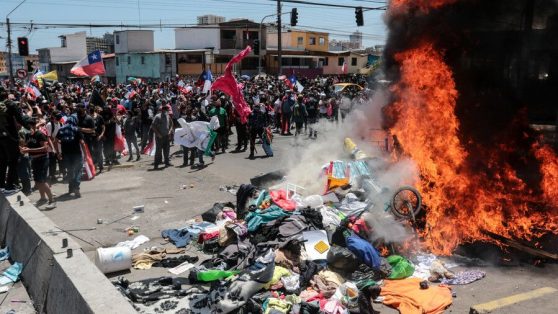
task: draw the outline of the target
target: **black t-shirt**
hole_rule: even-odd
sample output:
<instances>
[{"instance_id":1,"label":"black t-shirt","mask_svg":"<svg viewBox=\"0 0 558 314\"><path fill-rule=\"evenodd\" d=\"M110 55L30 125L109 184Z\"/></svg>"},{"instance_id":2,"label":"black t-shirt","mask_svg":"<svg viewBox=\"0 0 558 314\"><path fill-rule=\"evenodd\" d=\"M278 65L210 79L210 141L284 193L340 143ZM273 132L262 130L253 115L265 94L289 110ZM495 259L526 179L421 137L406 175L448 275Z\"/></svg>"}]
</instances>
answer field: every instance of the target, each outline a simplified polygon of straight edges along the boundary
<instances>
[{"instance_id":1,"label":"black t-shirt","mask_svg":"<svg viewBox=\"0 0 558 314\"><path fill-rule=\"evenodd\" d=\"M83 117L78 117L78 127L83 128L91 129L95 129L95 122L91 116L90 115L86 115ZM88 141L92 140L94 136L93 134L83 133L83 136L84 140Z\"/></svg>"},{"instance_id":2,"label":"black t-shirt","mask_svg":"<svg viewBox=\"0 0 558 314\"><path fill-rule=\"evenodd\" d=\"M33 133L28 133L26 136L26 141L27 145L26 146L31 149L42 148L44 144L44 142L47 142L47 136L41 132L37 130ZM43 152L30 152L29 155L31 156L35 156L44 155L47 153Z\"/></svg>"},{"instance_id":3,"label":"black t-shirt","mask_svg":"<svg viewBox=\"0 0 558 314\"><path fill-rule=\"evenodd\" d=\"M81 149L80 142L83 138L82 132L76 131L75 136L73 140L68 142L61 142L61 146L62 154L64 155L77 154L81 154Z\"/></svg>"},{"instance_id":4,"label":"black t-shirt","mask_svg":"<svg viewBox=\"0 0 558 314\"><path fill-rule=\"evenodd\" d=\"M102 116L101 115L97 115L94 119L95 125L95 130L96 136L99 136L101 133L103 128L102 128L104 124L104 120Z\"/></svg>"}]
</instances>

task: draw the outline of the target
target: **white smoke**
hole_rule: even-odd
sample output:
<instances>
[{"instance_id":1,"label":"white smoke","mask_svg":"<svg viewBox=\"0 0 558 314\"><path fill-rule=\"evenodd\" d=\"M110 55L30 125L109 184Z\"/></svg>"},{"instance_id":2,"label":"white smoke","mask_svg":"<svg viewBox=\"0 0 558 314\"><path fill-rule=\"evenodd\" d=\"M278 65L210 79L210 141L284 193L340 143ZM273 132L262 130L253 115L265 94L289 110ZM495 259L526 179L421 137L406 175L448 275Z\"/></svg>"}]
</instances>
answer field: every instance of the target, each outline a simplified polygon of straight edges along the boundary
<instances>
[{"instance_id":1,"label":"white smoke","mask_svg":"<svg viewBox=\"0 0 558 314\"><path fill-rule=\"evenodd\" d=\"M391 148L393 144L392 140L382 128L382 109L388 102L388 91L380 90L374 93L370 100L362 104L353 102L353 111L342 120L339 116L339 122L334 122L323 119L314 127L318 130L318 136L316 140L310 140L301 135L292 141L296 148L293 152L292 157L287 163L289 170L287 176L288 181L305 188L304 195L323 194L326 187L326 179L321 173L324 166L335 160L350 160L351 156L344 148L344 139L348 137L352 139L362 151L371 157L369 165L373 173L375 183L384 189L384 193L372 193L367 197L374 203L374 207L364 216L372 231L371 240L383 239L387 242L403 242L411 235L389 212L384 210L394 194L388 191L394 191L402 185L412 184L417 178L417 168L411 160L405 159L393 163L390 155L386 150L386 143Z\"/></svg>"}]
</instances>

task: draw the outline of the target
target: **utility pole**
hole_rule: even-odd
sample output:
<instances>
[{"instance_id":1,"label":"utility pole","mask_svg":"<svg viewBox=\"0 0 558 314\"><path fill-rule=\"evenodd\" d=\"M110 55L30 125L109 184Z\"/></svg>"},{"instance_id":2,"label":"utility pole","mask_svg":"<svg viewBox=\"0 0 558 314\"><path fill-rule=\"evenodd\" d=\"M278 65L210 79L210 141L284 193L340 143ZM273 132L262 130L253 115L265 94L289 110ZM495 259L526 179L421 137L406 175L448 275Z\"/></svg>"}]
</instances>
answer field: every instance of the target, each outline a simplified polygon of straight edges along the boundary
<instances>
[{"instance_id":1,"label":"utility pole","mask_svg":"<svg viewBox=\"0 0 558 314\"><path fill-rule=\"evenodd\" d=\"M6 20L8 36L7 39L9 67L9 73L10 87L14 87L13 69L12 58L12 51L11 32L9 16L11 14L27 0L22 0L19 4L6 15Z\"/></svg>"},{"instance_id":2,"label":"utility pole","mask_svg":"<svg viewBox=\"0 0 558 314\"><path fill-rule=\"evenodd\" d=\"M10 22L9 18L6 18L7 30L8 34L7 35L8 57L9 75L10 88L14 86L13 70L12 57L12 48L11 35Z\"/></svg>"},{"instance_id":3,"label":"utility pole","mask_svg":"<svg viewBox=\"0 0 558 314\"><path fill-rule=\"evenodd\" d=\"M278 40L277 38L278 46L278 75L281 75L282 71L282 35L281 14L281 0L277 0L277 26Z\"/></svg>"}]
</instances>

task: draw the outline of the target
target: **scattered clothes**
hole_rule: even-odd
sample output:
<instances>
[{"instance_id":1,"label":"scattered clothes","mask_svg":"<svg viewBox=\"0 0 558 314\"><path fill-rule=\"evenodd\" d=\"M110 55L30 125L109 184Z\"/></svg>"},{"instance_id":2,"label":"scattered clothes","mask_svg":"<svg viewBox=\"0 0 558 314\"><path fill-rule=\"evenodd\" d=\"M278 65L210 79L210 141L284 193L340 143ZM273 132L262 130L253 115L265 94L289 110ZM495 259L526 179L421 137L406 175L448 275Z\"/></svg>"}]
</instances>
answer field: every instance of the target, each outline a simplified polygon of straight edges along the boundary
<instances>
[{"instance_id":1,"label":"scattered clothes","mask_svg":"<svg viewBox=\"0 0 558 314\"><path fill-rule=\"evenodd\" d=\"M486 275L487 274L483 271L479 270L469 270L465 271L459 272L454 275L454 278L446 278L441 280L442 284L455 285L465 285L481 279L485 277Z\"/></svg>"},{"instance_id":2,"label":"scattered clothes","mask_svg":"<svg viewBox=\"0 0 558 314\"><path fill-rule=\"evenodd\" d=\"M303 238L305 241L304 245L307 253L308 253L308 259L313 261L314 260L326 260L330 249L327 233L323 230L317 230L315 231L309 231L303 232Z\"/></svg>"},{"instance_id":3,"label":"scattered clothes","mask_svg":"<svg viewBox=\"0 0 558 314\"><path fill-rule=\"evenodd\" d=\"M238 218L243 219L245 218L246 214L246 206L248 202L249 199L253 196L255 191L256 191L256 187L250 184L242 184L238 190L236 194L237 206L237 214Z\"/></svg>"},{"instance_id":4,"label":"scattered clothes","mask_svg":"<svg viewBox=\"0 0 558 314\"><path fill-rule=\"evenodd\" d=\"M9 248L7 247L3 249L0 249L0 261L2 261L6 260L10 257Z\"/></svg>"},{"instance_id":5,"label":"scattered clothes","mask_svg":"<svg viewBox=\"0 0 558 314\"><path fill-rule=\"evenodd\" d=\"M287 269L283 267L279 266L275 266L275 267L272 279L263 287L267 290L271 287L277 283L281 281L281 278L287 276L291 276L291 272Z\"/></svg>"},{"instance_id":6,"label":"scattered clothes","mask_svg":"<svg viewBox=\"0 0 558 314\"><path fill-rule=\"evenodd\" d=\"M138 236L132 240L131 240L120 242L114 246L119 247L127 247L131 249L132 250L137 248L138 247L142 244L147 242L151 240L147 237L143 235L140 235Z\"/></svg>"},{"instance_id":7,"label":"scattered clothes","mask_svg":"<svg viewBox=\"0 0 558 314\"><path fill-rule=\"evenodd\" d=\"M194 271L190 272L189 278L192 283L197 282L208 282L220 280L233 276L239 273L239 271L212 270L205 271Z\"/></svg>"},{"instance_id":8,"label":"scattered clothes","mask_svg":"<svg viewBox=\"0 0 558 314\"><path fill-rule=\"evenodd\" d=\"M17 282L21 273L23 269L23 267L22 263L16 262L3 272L0 276L0 286Z\"/></svg>"},{"instance_id":9,"label":"scattered clothes","mask_svg":"<svg viewBox=\"0 0 558 314\"><path fill-rule=\"evenodd\" d=\"M256 231L260 226L267 223L275 220L282 217L288 216L290 214L279 207L275 205L273 205L266 209L258 209L247 214L246 219L248 230L250 232Z\"/></svg>"},{"instance_id":10,"label":"scattered clothes","mask_svg":"<svg viewBox=\"0 0 558 314\"><path fill-rule=\"evenodd\" d=\"M175 249L167 248L165 249L155 249L134 254L132 257L132 264L133 268L138 269L151 269L152 265L163 260L169 254L179 254L184 253L185 249Z\"/></svg>"},{"instance_id":11,"label":"scattered clothes","mask_svg":"<svg viewBox=\"0 0 558 314\"><path fill-rule=\"evenodd\" d=\"M219 214L226 208L234 208L234 204L233 204L229 202L227 203L215 203L212 208L211 208L205 212L201 215L203 220L203 221L213 223L215 223L218 219Z\"/></svg>"},{"instance_id":12,"label":"scattered clothes","mask_svg":"<svg viewBox=\"0 0 558 314\"><path fill-rule=\"evenodd\" d=\"M442 261L438 260L434 260L431 265L430 268L430 274L431 274L428 279L428 280L432 282L436 282L443 278L446 279L451 279L455 277L455 275L446 268Z\"/></svg>"},{"instance_id":13,"label":"scattered clothes","mask_svg":"<svg viewBox=\"0 0 558 314\"><path fill-rule=\"evenodd\" d=\"M293 304L290 302L284 299L272 298L270 298L265 301L263 306L265 310L263 314L281 313L286 314L290 311Z\"/></svg>"},{"instance_id":14,"label":"scattered clothes","mask_svg":"<svg viewBox=\"0 0 558 314\"><path fill-rule=\"evenodd\" d=\"M413 259L415 266L415 272L413 273L413 277L421 278L421 279L426 280L433 275L439 277L431 279L438 279L444 275L447 272L451 274L447 269L455 267L458 265L456 264L445 263L439 260L434 254L421 254L423 255L418 255ZM435 273L433 274L431 272L432 266L435 261L439 261L443 268L435 267L434 268Z\"/></svg>"},{"instance_id":15,"label":"scattered clothes","mask_svg":"<svg viewBox=\"0 0 558 314\"><path fill-rule=\"evenodd\" d=\"M214 228L218 227L215 224L207 222L202 222L200 223L196 223L189 227L181 229L169 229L163 230L161 234L163 238L168 239L172 243L178 248L186 247L193 239L198 239L200 233L204 232L209 228Z\"/></svg>"},{"instance_id":16,"label":"scattered clothes","mask_svg":"<svg viewBox=\"0 0 558 314\"><path fill-rule=\"evenodd\" d=\"M281 281L285 290L289 293L296 293L299 291L300 287L300 276L297 274L296 274L289 276L285 276L281 278Z\"/></svg>"},{"instance_id":17,"label":"scattered clothes","mask_svg":"<svg viewBox=\"0 0 558 314\"><path fill-rule=\"evenodd\" d=\"M357 268L360 263L358 257L352 252L348 249L344 247L338 246L332 246L327 254L327 259L328 267L340 273L349 274L354 272Z\"/></svg>"},{"instance_id":18,"label":"scattered clothes","mask_svg":"<svg viewBox=\"0 0 558 314\"><path fill-rule=\"evenodd\" d=\"M399 280L385 280L381 290L380 294L384 299L383 303L399 310L401 314L442 314L446 308L452 304L452 296L451 289L447 286L432 286L427 289L420 289L421 278L408 278Z\"/></svg>"},{"instance_id":19,"label":"scattered clothes","mask_svg":"<svg viewBox=\"0 0 558 314\"><path fill-rule=\"evenodd\" d=\"M195 267L195 264L193 264L189 262L185 262L173 268L168 269L169 272L175 275L179 275Z\"/></svg>"},{"instance_id":20,"label":"scattered clothes","mask_svg":"<svg viewBox=\"0 0 558 314\"><path fill-rule=\"evenodd\" d=\"M186 262L193 263L197 262L199 258L196 256L181 255L183 256L173 257L166 257L159 261L153 264L153 266L157 267L172 268L176 267Z\"/></svg>"},{"instance_id":21,"label":"scattered clothes","mask_svg":"<svg viewBox=\"0 0 558 314\"><path fill-rule=\"evenodd\" d=\"M342 304L348 308L353 308L357 306L358 302L359 290L355 284L351 282L346 282L338 287L335 293L332 297L332 299L339 300Z\"/></svg>"},{"instance_id":22,"label":"scattered clothes","mask_svg":"<svg viewBox=\"0 0 558 314\"><path fill-rule=\"evenodd\" d=\"M348 249L350 250L360 259L367 265L373 268L379 268L381 263L380 256L376 249L367 241L357 236L349 236L346 240Z\"/></svg>"},{"instance_id":23,"label":"scattered clothes","mask_svg":"<svg viewBox=\"0 0 558 314\"><path fill-rule=\"evenodd\" d=\"M414 273L414 266L408 260L401 256L393 255L386 258L391 267L391 273L388 278L391 279L401 279L409 277Z\"/></svg>"},{"instance_id":24,"label":"scattered clothes","mask_svg":"<svg viewBox=\"0 0 558 314\"><path fill-rule=\"evenodd\" d=\"M274 203L278 206L284 210L289 211L293 211L296 209L297 205L295 201L291 199L288 199L287 195L287 191L283 190L274 190L269 192L270 195L273 202Z\"/></svg>"},{"instance_id":25,"label":"scattered clothes","mask_svg":"<svg viewBox=\"0 0 558 314\"><path fill-rule=\"evenodd\" d=\"M359 216L366 209L367 205L366 203L362 202L360 202L358 198L355 194L351 193L348 193L342 201L340 206L338 207L339 211L343 212L345 215L350 216Z\"/></svg>"},{"instance_id":26,"label":"scattered clothes","mask_svg":"<svg viewBox=\"0 0 558 314\"><path fill-rule=\"evenodd\" d=\"M328 300L335 292L339 286L346 281L338 274L328 270L323 270L316 274L313 278L311 282L312 286L315 290L320 292Z\"/></svg>"}]
</instances>

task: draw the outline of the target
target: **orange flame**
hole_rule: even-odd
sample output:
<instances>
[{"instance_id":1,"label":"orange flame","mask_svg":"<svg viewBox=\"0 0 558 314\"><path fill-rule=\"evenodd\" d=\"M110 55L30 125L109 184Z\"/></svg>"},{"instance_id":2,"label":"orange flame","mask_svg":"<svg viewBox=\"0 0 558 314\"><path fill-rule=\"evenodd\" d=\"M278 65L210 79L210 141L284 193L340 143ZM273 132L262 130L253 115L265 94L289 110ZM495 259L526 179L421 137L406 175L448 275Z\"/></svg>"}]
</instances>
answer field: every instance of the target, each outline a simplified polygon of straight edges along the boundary
<instances>
[{"instance_id":1,"label":"orange flame","mask_svg":"<svg viewBox=\"0 0 558 314\"><path fill-rule=\"evenodd\" d=\"M468 152L459 138L459 123L455 111L458 94L451 69L444 63L442 54L434 49L432 44L425 42L415 48L395 54L395 59L400 65L400 80L392 86L392 91L396 96L396 100L388 109L387 114L395 118L396 122L390 131L397 137L405 152L416 162L422 177L418 187L428 208L426 217L427 227L423 234L427 246L433 253L448 255L461 243L479 240L492 241L484 231L508 237L517 237L529 240L550 232L557 232L558 216L546 211L539 211L542 205L540 193L531 189L516 173L512 166L497 156L510 149L503 145L495 145L495 150L487 152L485 166L491 172L477 171L467 163ZM547 202L554 208L558 208L558 159L549 147L532 146L533 153L541 163L542 182L540 188Z\"/></svg>"},{"instance_id":2,"label":"orange flame","mask_svg":"<svg viewBox=\"0 0 558 314\"><path fill-rule=\"evenodd\" d=\"M424 13L428 12L431 9L437 9L444 6L457 2L459 0L391 0L389 7L389 13L392 14L396 14L396 15L405 13L411 9L417 9Z\"/></svg>"}]
</instances>

